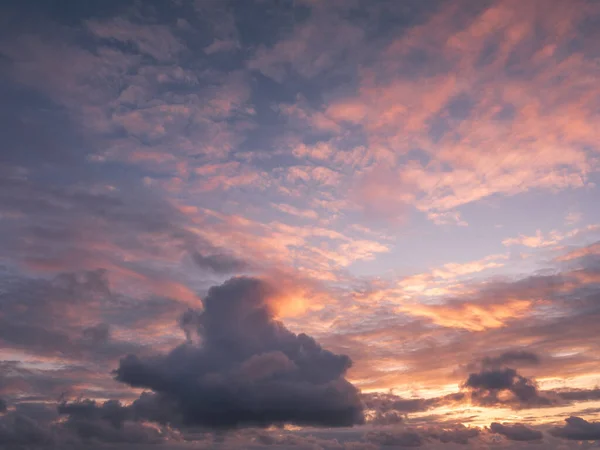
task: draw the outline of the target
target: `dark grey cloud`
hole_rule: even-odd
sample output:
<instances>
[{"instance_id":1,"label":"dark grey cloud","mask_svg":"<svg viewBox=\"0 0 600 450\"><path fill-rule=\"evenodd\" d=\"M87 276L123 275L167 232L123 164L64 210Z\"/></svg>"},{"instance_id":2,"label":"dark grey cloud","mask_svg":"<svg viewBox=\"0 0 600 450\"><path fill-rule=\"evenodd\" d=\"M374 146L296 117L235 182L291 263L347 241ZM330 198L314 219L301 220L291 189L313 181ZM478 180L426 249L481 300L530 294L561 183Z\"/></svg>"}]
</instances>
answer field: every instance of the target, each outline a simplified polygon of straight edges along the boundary
<instances>
[{"instance_id":1,"label":"dark grey cloud","mask_svg":"<svg viewBox=\"0 0 600 450\"><path fill-rule=\"evenodd\" d=\"M479 373L471 373L465 383L465 386L473 389L496 390L505 390L509 389L513 386L518 375L514 369L506 368L505 369L495 370L484 370Z\"/></svg>"},{"instance_id":2,"label":"dark grey cloud","mask_svg":"<svg viewBox=\"0 0 600 450\"><path fill-rule=\"evenodd\" d=\"M390 393L371 393L367 394L363 394L362 399L366 408L375 410L379 412L383 412L394 411L402 413L418 412L428 410L434 402L435 404L435 399L424 399L422 398L406 399Z\"/></svg>"},{"instance_id":3,"label":"dark grey cloud","mask_svg":"<svg viewBox=\"0 0 600 450\"><path fill-rule=\"evenodd\" d=\"M10 411L0 416L0 448L14 449L25 448L38 448L56 443L56 438L50 427L50 421L56 417L46 406L40 405L32 415L28 414L27 409L31 410L31 408L23 408L17 407L15 411ZM46 410L44 414L39 414L41 410Z\"/></svg>"},{"instance_id":4,"label":"dark grey cloud","mask_svg":"<svg viewBox=\"0 0 600 450\"><path fill-rule=\"evenodd\" d=\"M463 385L465 388L470 389L471 399L474 403L484 405L490 405L502 403L506 403L516 407L546 406L552 404L552 400L539 392L535 383L531 380L519 374L515 369L509 368L501 369L485 369L479 372L470 374ZM501 399L499 393L508 393L513 395L508 399Z\"/></svg>"},{"instance_id":5,"label":"dark grey cloud","mask_svg":"<svg viewBox=\"0 0 600 450\"><path fill-rule=\"evenodd\" d=\"M459 425L449 428L430 429L426 432L426 436L438 440L443 443L453 443L467 445L470 439L475 438L480 435L480 430L476 428L467 427L463 425Z\"/></svg>"},{"instance_id":6,"label":"dark grey cloud","mask_svg":"<svg viewBox=\"0 0 600 450\"><path fill-rule=\"evenodd\" d=\"M530 428L522 424L503 424L495 422L490 424L490 431L505 436L507 439L517 441L532 441L541 440L543 436L542 432Z\"/></svg>"},{"instance_id":7,"label":"dark grey cloud","mask_svg":"<svg viewBox=\"0 0 600 450\"><path fill-rule=\"evenodd\" d=\"M372 393L362 394L361 398L365 407L371 414L368 419L369 423L380 425L389 425L402 422L403 418L409 413L422 412L443 405L451 404L463 400L466 395L463 393L460 392L439 397L427 398L415 398L409 399L401 397L391 393Z\"/></svg>"},{"instance_id":8,"label":"dark grey cloud","mask_svg":"<svg viewBox=\"0 0 600 450\"><path fill-rule=\"evenodd\" d=\"M79 448L83 445L105 443L142 444L159 443L168 438L178 438L167 429L149 425L133 414L132 408L123 406L117 401L109 401L99 404L93 401L76 401L69 403L49 404L45 403L23 402L16 404L14 409L0 416L0 448L14 449L23 448Z\"/></svg>"},{"instance_id":9,"label":"dark grey cloud","mask_svg":"<svg viewBox=\"0 0 600 450\"><path fill-rule=\"evenodd\" d=\"M247 262L229 254L224 253L204 254L200 252L193 252L192 257L194 262L199 268L209 270L218 274L228 274L240 272L250 268L250 266Z\"/></svg>"},{"instance_id":10,"label":"dark grey cloud","mask_svg":"<svg viewBox=\"0 0 600 450\"><path fill-rule=\"evenodd\" d=\"M108 341L110 337L110 326L105 323L100 323L94 326L83 329L83 337L95 343L103 343Z\"/></svg>"},{"instance_id":11,"label":"dark grey cloud","mask_svg":"<svg viewBox=\"0 0 600 450\"><path fill-rule=\"evenodd\" d=\"M553 436L570 440L576 440L589 441L600 440L600 422L589 422L584 419L579 417L572 416L566 419L565 418L566 425L552 428L549 432Z\"/></svg>"},{"instance_id":12,"label":"dark grey cloud","mask_svg":"<svg viewBox=\"0 0 600 450\"><path fill-rule=\"evenodd\" d=\"M105 442L114 443L118 442L135 443L160 443L165 437L165 431L154 426L149 426L139 421L140 418L134 415L132 407L123 406L118 400L110 400L100 404L90 400L83 400L69 403L65 402L58 405L58 413L68 418L60 426L76 435L83 442Z\"/></svg>"},{"instance_id":13,"label":"dark grey cloud","mask_svg":"<svg viewBox=\"0 0 600 450\"><path fill-rule=\"evenodd\" d=\"M571 389L556 391L552 391L551 393L564 400L569 401L583 401L600 400L600 388L593 389Z\"/></svg>"},{"instance_id":14,"label":"dark grey cloud","mask_svg":"<svg viewBox=\"0 0 600 450\"><path fill-rule=\"evenodd\" d=\"M5 400L1 398L0 399L0 413L2 413L6 412L7 408L7 404Z\"/></svg>"},{"instance_id":15,"label":"dark grey cloud","mask_svg":"<svg viewBox=\"0 0 600 450\"><path fill-rule=\"evenodd\" d=\"M403 430L399 431L374 431L368 432L365 436L365 441L384 446L416 447L420 447L425 441L419 432L412 430Z\"/></svg>"},{"instance_id":16,"label":"dark grey cloud","mask_svg":"<svg viewBox=\"0 0 600 450\"><path fill-rule=\"evenodd\" d=\"M120 428L125 420L129 418L129 409L121 405L119 401L113 400L107 401L99 405L94 400L82 400L69 403L63 402L58 405L58 413L67 415L73 419L100 419L105 420L116 428Z\"/></svg>"},{"instance_id":17,"label":"dark grey cloud","mask_svg":"<svg viewBox=\"0 0 600 450\"><path fill-rule=\"evenodd\" d=\"M0 361L0 396L12 405L22 405L26 402L54 402L62 396L96 396L100 395L104 398L130 398L134 395L125 387L111 378L110 373L106 373L94 365L83 361L78 365L52 365L48 367L48 359L26 365L18 361ZM39 364L45 362L46 367ZM106 365L100 362L101 367Z\"/></svg>"},{"instance_id":18,"label":"dark grey cloud","mask_svg":"<svg viewBox=\"0 0 600 450\"><path fill-rule=\"evenodd\" d=\"M211 288L203 301L204 310L196 316L199 344L186 343L172 350L169 354L145 359L132 354L123 358L116 372L116 379L134 387L150 389L156 393L153 399L164 407L173 410L174 423L178 416L183 424L219 428L250 426L265 426L288 423L323 426L350 426L364 421L358 390L343 378L352 361L345 355L337 355L322 348L313 338L302 333L297 335L287 330L281 322L276 321L268 301L275 292L274 287L258 279L240 277Z\"/></svg>"},{"instance_id":19,"label":"dark grey cloud","mask_svg":"<svg viewBox=\"0 0 600 450\"><path fill-rule=\"evenodd\" d=\"M540 359L538 355L532 352L521 350L514 350L505 352L495 357L484 357L481 361L481 365L485 368L498 368L507 365L536 365L540 364Z\"/></svg>"}]
</instances>

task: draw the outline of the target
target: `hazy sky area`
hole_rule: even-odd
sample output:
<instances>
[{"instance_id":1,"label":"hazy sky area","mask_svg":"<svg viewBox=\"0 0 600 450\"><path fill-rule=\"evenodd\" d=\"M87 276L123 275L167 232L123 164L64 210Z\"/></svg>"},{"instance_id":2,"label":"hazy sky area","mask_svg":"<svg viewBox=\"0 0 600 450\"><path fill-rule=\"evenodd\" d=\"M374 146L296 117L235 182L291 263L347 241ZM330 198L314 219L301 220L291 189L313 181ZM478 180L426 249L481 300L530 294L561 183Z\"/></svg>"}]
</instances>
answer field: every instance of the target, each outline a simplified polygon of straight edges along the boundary
<instances>
[{"instance_id":1,"label":"hazy sky area","mask_svg":"<svg viewBox=\"0 0 600 450\"><path fill-rule=\"evenodd\" d=\"M5 0L0 2L0 449L103 449L110 450L257 449L268 450L493 449L568 450L600 447L600 0Z\"/></svg>"}]
</instances>

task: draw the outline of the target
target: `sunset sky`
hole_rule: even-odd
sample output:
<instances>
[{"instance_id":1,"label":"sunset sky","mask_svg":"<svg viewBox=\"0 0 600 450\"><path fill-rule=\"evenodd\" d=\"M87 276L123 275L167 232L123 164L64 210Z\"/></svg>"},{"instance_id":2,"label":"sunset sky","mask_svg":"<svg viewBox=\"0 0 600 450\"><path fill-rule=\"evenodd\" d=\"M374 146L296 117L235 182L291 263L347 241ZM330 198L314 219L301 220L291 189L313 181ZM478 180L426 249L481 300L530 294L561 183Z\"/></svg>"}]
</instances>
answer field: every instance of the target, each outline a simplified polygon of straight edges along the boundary
<instances>
[{"instance_id":1,"label":"sunset sky","mask_svg":"<svg viewBox=\"0 0 600 450\"><path fill-rule=\"evenodd\" d=\"M589 449L600 445L600 2L580 0L138 0L13 0L0 3L0 448L207 449L371 450L413 447L428 449Z\"/></svg>"}]
</instances>

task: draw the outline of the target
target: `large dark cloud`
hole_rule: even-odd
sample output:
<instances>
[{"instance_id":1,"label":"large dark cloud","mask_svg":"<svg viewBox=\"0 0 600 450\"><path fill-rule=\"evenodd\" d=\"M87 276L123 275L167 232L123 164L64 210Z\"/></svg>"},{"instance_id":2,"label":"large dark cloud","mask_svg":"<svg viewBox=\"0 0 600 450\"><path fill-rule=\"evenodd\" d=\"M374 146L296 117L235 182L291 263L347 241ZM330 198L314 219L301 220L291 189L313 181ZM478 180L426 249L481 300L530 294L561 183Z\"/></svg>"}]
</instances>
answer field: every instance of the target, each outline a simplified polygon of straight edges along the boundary
<instances>
[{"instance_id":1,"label":"large dark cloud","mask_svg":"<svg viewBox=\"0 0 600 450\"><path fill-rule=\"evenodd\" d=\"M490 425L490 431L505 436L507 439L517 441L530 441L541 440L543 436L542 432L530 428L522 424L503 424L495 422Z\"/></svg>"},{"instance_id":2,"label":"large dark cloud","mask_svg":"<svg viewBox=\"0 0 600 450\"><path fill-rule=\"evenodd\" d=\"M553 436L571 440L585 440L589 441L594 440L600 440L600 422L589 422L584 419L579 417L572 416L566 419L565 418L566 425L552 428L549 432Z\"/></svg>"},{"instance_id":3,"label":"large dark cloud","mask_svg":"<svg viewBox=\"0 0 600 450\"><path fill-rule=\"evenodd\" d=\"M197 333L200 343L196 345L189 342L174 349L169 354L145 359L131 354L122 359L116 373L116 379L135 387L151 389L156 393L153 399L165 408L170 408L183 424L220 428L244 426L265 426L288 423L323 426L349 426L363 422L362 406L358 391L343 377L352 363L349 357L332 353L324 349L309 335L292 333L274 318L269 299L275 292L273 287L258 279L241 277L231 279L222 285L211 288L203 302L204 310L197 314Z\"/></svg>"}]
</instances>

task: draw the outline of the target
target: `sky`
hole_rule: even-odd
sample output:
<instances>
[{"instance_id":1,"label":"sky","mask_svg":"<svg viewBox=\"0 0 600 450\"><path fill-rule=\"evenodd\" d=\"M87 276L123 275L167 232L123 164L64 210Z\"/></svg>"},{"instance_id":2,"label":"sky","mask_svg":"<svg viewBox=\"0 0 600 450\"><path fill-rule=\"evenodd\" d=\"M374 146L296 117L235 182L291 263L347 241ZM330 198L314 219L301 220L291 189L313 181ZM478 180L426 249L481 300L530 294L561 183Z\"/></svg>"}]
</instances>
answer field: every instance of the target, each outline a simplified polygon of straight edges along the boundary
<instances>
[{"instance_id":1,"label":"sky","mask_svg":"<svg viewBox=\"0 0 600 450\"><path fill-rule=\"evenodd\" d=\"M371 450L400 448L447 449L588 449L600 447L600 51L600 2L580 0L147 0L61 1L25 0L0 3L0 449L256 449Z\"/></svg>"}]
</instances>

